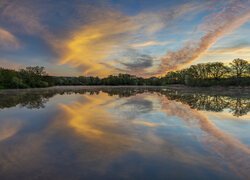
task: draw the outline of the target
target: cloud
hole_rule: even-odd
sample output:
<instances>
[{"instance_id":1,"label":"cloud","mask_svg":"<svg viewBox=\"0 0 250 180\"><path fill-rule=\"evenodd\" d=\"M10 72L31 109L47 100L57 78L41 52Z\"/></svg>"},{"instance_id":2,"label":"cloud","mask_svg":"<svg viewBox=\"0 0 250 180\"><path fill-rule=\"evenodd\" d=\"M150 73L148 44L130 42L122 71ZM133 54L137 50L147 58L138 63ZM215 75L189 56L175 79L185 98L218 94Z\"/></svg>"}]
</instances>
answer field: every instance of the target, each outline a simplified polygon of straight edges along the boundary
<instances>
[{"instance_id":1,"label":"cloud","mask_svg":"<svg viewBox=\"0 0 250 180\"><path fill-rule=\"evenodd\" d=\"M119 57L119 60L116 60L123 66L122 69L124 69L126 71L131 71L135 74L137 74L138 73L133 71L139 70L140 72L141 73L147 69L148 68L152 67L153 65L154 58L152 56L145 54L141 53L138 51L134 49L127 49L127 51L125 51L123 55Z\"/></svg>"},{"instance_id":2,"label":"cloud","mask_svg":"<svg viewBox=\"0 0 250 180\"><path fill-rule=\"evenodd\" d=\"M186 18L194 15L204 10L210 3L211 2L202 3L190 2L186 2L188 3L184 3L170 7L164 8L164 7L157 12L153 11L150 11L142 12L133 17L135 22L136 20L137 24L142 24L142 26L141 30L143 33L151 36L156 33L162 30L170 27L175 25L185 14Z\"/></svg>"},{"instance_id":3,"label":"cloud","mask_svg":"<svg viewBox=\"0 0 250 180\"><path fill-rule=\"evenodd\" d=\"M33 1L29 0L17 1L11 1L3 0L0 9L0 20L6 23L14 32L23 33L38 37L46 42L57 56L58 61L62 64L68 64L79 69L80 68L85 75L98 75L103 76L117 72L120 65L119 60L116 62L110 62L117 53L125 49L130 48L130 44L133 44L134 48L142 48L147 46L160 45L164 45L163 42L152 41L138 44L132 43L136 38L150 36L166 27L169 23L185 14L201 7L196 3L188 3L181 5L162 10L157 13L153 12L141 12L132 16L126 15L116 10L107 4L96 1L94 5L88 2L75 1L69 4L63 2L55 3L48 1ZM147 66L151 65L149 60L145 63L145 57L139 57L136 63L125 63L123 71L129 70L135 66ZM64 18L65 23L64 27L56 31L52 24L58 24L58 18ZM70 17L65 17L69 9L74 10L74 13L69 13ZM62 9L66 14L60 13ZM52 19L57 20L56 23Z\"/></svg>"},{"instance_id":4,"label":"cloud","mask_svg":"<svg viewBox=\"0 0 250 180\"><path fill-rule=\"evenodd\" d=\"M151 67L154 69L156 63L153 62L155 59L143 53L133 60L123 61L124 57L116 58L118 54L121 54L129 48L140 49L152 46L163 46L169 43L164 41L160 42L154 40L157 33L171 27L184 16L189 17L194 15L204 10L209 3L207 2L203 4L191 2L170 7L164 7L157 12L151 10L142 11L133 15L127 15L114 8L111 4L98 1L92 3L85 1L80 1L74 0L71 4L64 1L53 3L49 0L43 1L33 1L29 0L17 1L11 1L3 0L0 6L0 22L4 22L12 32L19 33L35 37L44 42L53 54L52 63L66 64L81 70L84 75L95 75L104 76L115 73L122 72L127 72L131 73L131 70L142 68L141 76L145 70ZM161 63L164 70L167 63ZM131 58L128 55L127 59Z\"/></svg>"},{"instance_id":5,"label":"cloud","mask_svg":"<svg viewBox=\"0 0 250 180\"><path fill-rule=\"evenodd\" d=\"M134 69L139 69L141 70L152 66L153 58L151 56L143 54L139 54L134 60L136 60L130 63L129 62L125 63L127 62L121 63L129 69L133 70Z\"/></svg>"},{"instance_id":6,"label":"cloud","mask_svg":"<svg viewBox=\"0 0 250 180\"><path fill-rule=\"evenodd\" d=\"M232 45L234 46L210 48L197 62L197 63L201 63L215 61L223 61L224 63L228 63L237 58L248 60L250 60L250 47L248 43L239 43L241 44Z\"/></svg>"},{"instance_id":7,"label":"cloud","mask_svg":"<svg viewBox=\"0 0 250 180\"><path fill-rule=\"evenodd\" d=\"M0 27L0 49L4 49L4 50L8 49L9 50L18 48L20 46L19 42L15 36L11 33L4 29Z\"/></svg>"},{"instance_id":8,"label":"cloud","mask_svg":"<svg viewBox=\"0 0 250 180\"><path fill-rule=\"evenodd\" d=\"M151 41L147 41L145 42L132 44L131 47L134 48L141 48L153 46L163 46L167 44L169 44L169 42L165 42Z\"/></svg>"},{"instance_id":9,"label":"cloud","mask_svg":"<svg viewBox=\"0 0 250 180\"><path fill-rule=\"evenodd\" d=\"M0 19L3 20L4 19L13 31L29 33L30 34L34 34L41 33L45 29L43 25L41 23L41 18L42 18L45 11L45 9L41 8L37 8L36 4L28 0L23 0L25 1L13 1L11 2L5 1L6 5L2 7L1 12L0 11L1 18Z\"/></svg>"},{"instance_id":10,"label":"cloud","mask_svg":"<svg viewBox=\"0 0 250 180\"><path fill-rule=\"evenodd\" d=\"M132 44L132 48L131 47L131 43L140 36L146 36L151 33L158 31L163 28L158 28L154 31L152 30L152 26L157 26L158 22L165 23L166 19L162 20L163 14L143 13L133 16L125 15L112 9L107 9L103 8L98 12L98 16L92 13L89 14L90 21L83 24L79 21L75 29L70 32L70 37L63 41L61 48L58 53L62 55L60 62L63 64L70 64L76 67L80 67L84 73L84 74L89 75L97 74L103 76L122 71L133 69L137 66L138 67L148 66L152 65L151 60L149 55L135 55L132 51L134 50L128 51L127 49L137 48L144 46L145 47L151 45L163 45L168 42L160 42L152 41L142 44ZM120 69L121 62L125 60L130 62L124 62L122 64L126 69ZM114 57L122 53L122 57L116 58L118 60L114 60ZM169 21L173 19L174 15L170 17ZM126 53L128 57L123 56ZM135 63L130 61L134 59ZM92 11L96 12L93 8Z\"/></svg>"},{"instance_id":11,"label":"cloud","mask_svg":"<svg viewBox=\"0 0 250 180\"><path fill-rule=\"evenodd\" d=\"M140 125L153 128L153 127L157 127L165 125L161 123L148 122L143 120L136 120L132 122L134 123L132 124Z\"/></svg>"},{"instance_id":12,"label":"cloud","mask_svg":"<svg viewBox=\"0 0 250 180\"><path fill-rule=\"evenodd\" d=\"M233 55L237 54L241 53L239 54L249 55L250 53L250 46L246 44L241 44L243 45L237 45L229 47L222 48L224 47L211 49L205 54L213 55L226 54Z\"/></svg>"},{"instance_id":13,"label":"cloud","mask_svg":"<svg viewBox=\"0 0 250 180\"><path fill-rule=\"evenodd\" d=\"M138 29L138 26L135 24L127 17L117 13L107 13L104 18L105 20L104 22L103 19L88 23L73 32L70 38L64 42L61 63L63 64L67 63L71 64L75 66L80 66L84 67L84 73L88 75L93 74L106 75L112 73L114 70L107 68L102 64L109 56L117 51L117 48L122 48L123 45L125 45L127 40L132 36L132 32Z\"/></svg>"},{"instance_id":14,"label":"cloud","mask_svg":"<svg viewBox=\"0 0 250 180\"><path fill-rule=\"evenodd\" d=\"M163 74L170 70L178 69L196 60L202 55L220 38L232 32L238 28L250 19L250 6L249 2L237 1L232 1L225 6L219 13L215 13L207 17L205 21L200 28L206 33L197 41L190 41L183 46L184 47L177 51L168 52L161 60L162 61L159 70L156 74Z\"/></svg>"}]
</instances>

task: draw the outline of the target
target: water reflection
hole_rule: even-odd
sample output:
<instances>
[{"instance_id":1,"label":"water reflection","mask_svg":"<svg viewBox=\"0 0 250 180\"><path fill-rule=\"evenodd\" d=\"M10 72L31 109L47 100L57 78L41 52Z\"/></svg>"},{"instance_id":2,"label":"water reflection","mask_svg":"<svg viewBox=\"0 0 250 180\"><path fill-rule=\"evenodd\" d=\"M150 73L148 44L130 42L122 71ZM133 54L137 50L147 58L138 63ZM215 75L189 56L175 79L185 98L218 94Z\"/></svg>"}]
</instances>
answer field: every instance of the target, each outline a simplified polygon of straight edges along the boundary
<instances>
[{"instance_id":1,"label":"water reflection","mask_svg":"<svg viewBox=\"0 0 250 180\"><path fill-rule=\"evenodd\" d=\"M183 120L188 123L189 126L194 128L197 126L204 132L206 133L204 137L200 139L204 144L210 148L216 153L224 160L223 163L226 163L230 167L231 167L234 172L243 177L249 177L249 173L248 171L250 167L249 159L250 152L250 148L232 136L222 131L212 122L203 114L198 111L191 109L189 106L172 101L167 100L169 99L164 99L162 105L163 103L164 110L168 114L174 115L179 117Z\"/></svg>"},{"instance_id":2,"label":"water reflection","mask_svg":"<svg viewBox=\"0 0 250 180\"><path fill-rule=\"evenodd\" d=\"M2 91L0 116L0 179L84 179L166 179L166 177L178 179L249 179L250 159L250 144L244 142L229 131L225 131L216 126L215 122L207 117L206 111L211 111L222 113L228 110L239 122L243 119L250 131L250 122L246 120L249 116L249 98L245 95L240 97L232 94L220 96L211 94L183 92L157 88L95 88L89 89L85 88L73 89L56 88L51 89L22 91ZM239 107L245 110L237 114ZM246 135L249 140L250 134Z\"/></svg>"},{"instance_id":3,"label":"water reflection","mask_svg":"<svg viewBox=\"0 0 250 180\"><path fill-rule=\"evenodd\" d=\"M237 92L230 92L227 94L219 95L215 95L214 92L208 92L204 93L196 92L189 92L160 88L128 88L130 87L122 88L97 88L99 87L91 88L79 88L79 87L75 89L73 88L55 88L39 90L33 90L7 91L0 91L0 109L8 108L13 107L18 105L22 107L26 107L30 109L35 108L44 108L44 105L49 99L58 94L64 95L65 94L85 94L87 93L91 95L95 94L99 94L101 92L107 93L109 96L128 97L148 92L152 93L156 93L164 96L170 100L179 101L190 106L193 109L209 111L217 112L221 112L227 108L234 116L239 117L247 114L250 110L250 94L241 94ZM7 94L7 96L4 95Z\"/></svg>"}]
</instances>

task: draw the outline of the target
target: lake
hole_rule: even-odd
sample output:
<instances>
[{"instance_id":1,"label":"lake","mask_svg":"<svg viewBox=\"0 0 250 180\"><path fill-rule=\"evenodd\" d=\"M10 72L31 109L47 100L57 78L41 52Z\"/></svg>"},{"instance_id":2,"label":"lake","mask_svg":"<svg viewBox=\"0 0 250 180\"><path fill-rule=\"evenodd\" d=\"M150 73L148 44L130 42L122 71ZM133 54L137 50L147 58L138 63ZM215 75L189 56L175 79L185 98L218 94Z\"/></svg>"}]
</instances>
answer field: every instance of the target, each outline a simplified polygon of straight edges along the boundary
<instances>
[{"instance_id":1,"label":"lake","mask_svg":"<svg viewBox=\"0 0 250 180\"><path fill-rule=\"evenodd\" d=\"M250 91L206 91L178 89L170 89L162 87L54 87L56 88L25 90L0 90L0 179L127 179L250 179Z\"/></svg>"}]
</instances>

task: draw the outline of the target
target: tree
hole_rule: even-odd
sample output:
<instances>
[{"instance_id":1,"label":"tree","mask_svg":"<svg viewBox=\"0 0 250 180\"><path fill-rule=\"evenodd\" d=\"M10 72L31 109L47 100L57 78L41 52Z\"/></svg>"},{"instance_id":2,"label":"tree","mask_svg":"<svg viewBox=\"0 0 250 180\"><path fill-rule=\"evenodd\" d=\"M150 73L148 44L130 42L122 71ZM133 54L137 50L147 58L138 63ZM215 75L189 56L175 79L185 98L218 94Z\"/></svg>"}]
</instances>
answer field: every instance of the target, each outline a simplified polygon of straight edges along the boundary
<instances>
[{"instance_id":1,"label":"tree","mask_svg":"<svg viewBox=\"0 0 250 180\"><path fill-rule=\"evenodd\" d=\"M34 67L26 67L26 69L22 69L18 71L20 78L22 78L24 83L28 85L30 87L45 87L49 86L49 82L45 82L46 80L47 73L45 72L45 68L43 67L36 66Z\"/></svg>"},{"instance_id":2,"label":"tree","mask_svg":"<svg viewBox=\"0 0 250 180\"><path fill-rule=\"evenodd\" d=\"M248 78L249 76L250 78L250 63L248 63L247 74L246 72Z\"/></svg>"},{"instance_id":3,"label":"tree","mask_svg":"<svg viewBox=\"0 0 250 180\"><path fill-rule=\"evenodd\" d=\"M47 74L44 67L36 66L34 67L26 67L26 71L31 74L33 74L39 76L43 76L47 75Z\"/></svg>"},{"instance_id":4,"label":"tree","mask_svg":"<svg viewBox=\"0 0 250 180\"><path fill-rule=\"evenodd\" d=\"M230 63L231 68L233 75L237 77L238 78L243 76L245 76L243 75L249 71L248 68L249 70L249 65L248 61L241 59L237 58L239 59L234 59L232 63Z\"/></svg>"},{"instance_id":5,"label":"tree","mask_svg":"<svg viewBox=\"0 0 250 180\"><path fill-rule=\"evenodd\" d=\"M190 68L188 68L187 72L191 77L199 79L204 79L208 78L207 65L205 64L198 64L196 65L191 65Z\"/></svg>"},{"instance_id":6,"label":"tree","mask_svg":"<svg viewBox=\"0 0 250 180\"><path fill-rule=\"evenodd\" d=\"M209 76L211 76L213 78L218 79L222 77L227 73L229 72L229 70L223 63L219 62L215 62L213 63L208 63L207 66L207 70L209 74Z\"/></svg>"}]
</instances>

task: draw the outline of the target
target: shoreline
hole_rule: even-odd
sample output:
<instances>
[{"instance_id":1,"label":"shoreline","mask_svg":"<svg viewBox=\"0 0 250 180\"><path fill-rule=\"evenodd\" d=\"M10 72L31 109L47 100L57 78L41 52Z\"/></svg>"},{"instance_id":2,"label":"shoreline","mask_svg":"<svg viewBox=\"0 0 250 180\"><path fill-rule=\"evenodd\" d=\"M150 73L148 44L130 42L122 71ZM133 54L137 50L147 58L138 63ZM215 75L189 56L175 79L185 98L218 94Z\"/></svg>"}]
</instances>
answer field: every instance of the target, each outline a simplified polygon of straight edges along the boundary
<instances>
[{"instance_id":1,"label":"shoreline","mask_svg":"<svg viewBox=\"0 0 250 180\"><path fill-rule=\"evenodd\" d=\"M202 86L190 86L179 84L170 84L172 85L158 86L151 85L153 86L147 85L70 85L56 86L33 88L20 88L4 89L0 89L0 91L11 90L26 90L53 89L62 89L60 88L70 89L75 88L79 89L100 88L120 88L124 87L125 88L166 88L179 90L182 89L189 89L210 90L219 90L238 89L245 89L250 90L250 86L210 86L206 87Z\"/></svg>"},{"instance_id":2,"label":"shoreline","mask_svg":"<svg viewBox=\"0 0 250 180\"><path fill-rule=\"evenodd\" d=\"M228 95L237 95L235 94L244 95L249 95L250 97L250 86L226 86L228 87L223 86L219 86L201 87L194 87L182 85L179 85L175 84L177 85L157 86L106 86L102 86L104 85L98 86L56 86L41 88L37 88L17 89L0 89L0 94L4 94L7 92L13 92L13 93L17 92L38 91L63 90L89 90L116 89L128 90L131 89L151 89L151 90L155 89L170 90L177 91L181 93L203 93L207 94Z\"/></svg>"}]
</instances>

